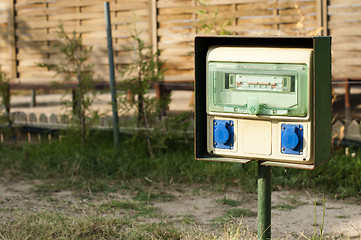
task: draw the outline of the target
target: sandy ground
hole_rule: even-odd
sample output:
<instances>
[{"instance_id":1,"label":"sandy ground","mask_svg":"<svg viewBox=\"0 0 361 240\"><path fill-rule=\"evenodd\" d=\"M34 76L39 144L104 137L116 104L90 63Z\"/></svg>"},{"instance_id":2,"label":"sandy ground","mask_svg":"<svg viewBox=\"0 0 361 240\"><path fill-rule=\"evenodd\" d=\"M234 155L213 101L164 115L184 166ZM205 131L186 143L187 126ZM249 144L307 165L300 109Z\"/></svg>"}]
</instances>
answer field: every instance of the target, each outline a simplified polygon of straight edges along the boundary
<instances>
[{"instance_id":1,"label":"sandy ground","mask_svg":"<svg viewBox=\"0 0 361 240\"><path fill-rule=\"evenodd\" d=\"M88 192L86 198L78 192L64 191L50 193L45 197L33 190L35 185L43 183L38 181L14 181L10 182L0 181L0 221L10 221L12 217L12 211L1 211L7 209L13 209L31 213L41 212L46 210L53 211L55 201L57 209L65 214L74 215L81 213L81 209L86 209L91 204L95 205L116 200L130 199L132 194L122 190L112 193L104 194L100 193L94 194ZM199 227L205 229L210 228L213 219L222 216L229 207L218 200L225 198L240 201L238 208L250 209L255 212L257 211L257 195L243 192L236 189L229 189L225 191L215 192L194 186L172 185L151 191L165 192L173 195L175 199L169 202L161 202L149 203L168 219L176 224L185 215L192 216ZM282 237L289 239L307 239L302 236L311 237L315 229L319 231L323 216L322 196L316 196L306 191L273 191L272 196L272 237L276 239ZM341 235L353 239L361 239L361 213L360 200L334 200L326 197L324 225L324 234L333 238ZM242 225L253 232L257 232L257 217L246 217L241 220ZM294 209L282 210L277 206L282 206L286 204L292 205ZM322 204L317 204L315 211L315 199ZM316 226L315 221L316 212Z\"/></svg>"}]
</instances>

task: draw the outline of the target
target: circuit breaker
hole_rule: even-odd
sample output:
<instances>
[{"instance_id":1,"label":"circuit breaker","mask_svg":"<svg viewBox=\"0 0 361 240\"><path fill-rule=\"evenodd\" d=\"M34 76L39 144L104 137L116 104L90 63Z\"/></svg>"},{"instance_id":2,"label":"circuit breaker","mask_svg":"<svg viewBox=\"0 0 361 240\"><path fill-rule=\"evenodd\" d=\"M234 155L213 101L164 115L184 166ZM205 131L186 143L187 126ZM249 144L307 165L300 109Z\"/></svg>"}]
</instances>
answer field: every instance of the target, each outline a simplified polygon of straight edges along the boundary
<instances>
[{"instance_id":1,"label":"circuit breaker","mask_svg":"<svg viewBox=\"0 0 361 240\"><path fill-rule=\"evenodd\" d=\"M329 157L331 121L330 56L330 43L329 38L304 38L295 42L296 38L289 38L290 42L286 43L287 38L257 38L259 44L254 44L251 38L243 38L197 37L196 42L196 158L203 160L234 161L241 162L255 160L266 162L264 164L287 166L299 168L314 168L316 161L316 157L323 160ZM285 46L273 43L278 39L285 42ZM317 146L327 150L321 154ZM323 135L323 142L316 141ZM325 55L320 55L321 47ZM202 49L197 53L197 47ZM329 121L322 124L321 121ZM198 127L203 131L197 131Z\"/></svg>"}]
</instances>

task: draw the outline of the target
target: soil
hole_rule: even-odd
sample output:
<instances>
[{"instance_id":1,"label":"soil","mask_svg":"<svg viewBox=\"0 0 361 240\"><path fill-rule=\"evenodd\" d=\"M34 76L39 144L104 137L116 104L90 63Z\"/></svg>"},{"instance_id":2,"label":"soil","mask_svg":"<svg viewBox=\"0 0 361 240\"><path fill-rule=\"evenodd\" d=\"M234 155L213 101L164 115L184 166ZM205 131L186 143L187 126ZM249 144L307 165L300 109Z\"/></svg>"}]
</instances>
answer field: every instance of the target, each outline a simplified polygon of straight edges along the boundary
<instances>
[{"instance_id":1,"label":"soil","mask_svg":"<svg viewBox=\"0 0 361 240\"><path fill-rule=\"evenodd\" d=\"M273 191L272 196L272 238L303 239L303 236L311 237L315 230L319 232L324 218L324 234L333 237L341 235L352 239L361 239L361 214L360 199L337 200L326 197L325 202L325 211L323 211L323 198L306 191ZM53 211L55 201L57 210L74 217L79 214L87 214L81 209L86 209L89 204L101 204L115 200L122 200L129 199L136 194L121 190L111 193L82 193L70 191L61 191L45 194L34 191L34 187L45 182L38 180L7 181L2 179L0 186L0 221L8 221L12 219L12 211L1 211L5 209L15 209L30 213L42 212L46 210ZM166 193L174 196L174 200L163 202L156 201L149 204L156 208L164 216L175 223L185 216L191 216L200 228L210 228L212 221L222 216L232 206L222 203L222 199L229 199L238 201L240 205L235 207L247 209L257 213L257 195L253 193L246 193L237 189L230 189L219 191L210 190L200 186L171 185L166 187L151 187L152 193ZM240 222L251 231L257 232L257 216L243 217ZM315 210L315 200L317 201Z\"/></svg>"}]
</instances>

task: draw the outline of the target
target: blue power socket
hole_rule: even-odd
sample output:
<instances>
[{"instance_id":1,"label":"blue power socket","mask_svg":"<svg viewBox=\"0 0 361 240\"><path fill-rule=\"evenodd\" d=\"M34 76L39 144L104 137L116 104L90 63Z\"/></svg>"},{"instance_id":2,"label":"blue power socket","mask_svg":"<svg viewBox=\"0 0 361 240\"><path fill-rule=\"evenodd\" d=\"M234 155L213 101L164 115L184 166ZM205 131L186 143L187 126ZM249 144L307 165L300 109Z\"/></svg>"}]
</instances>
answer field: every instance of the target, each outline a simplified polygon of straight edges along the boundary
<instances>
[{"instance_id":1,"label":"blue power socket","mask_svg":"<svg viewBox=\"0 0 361 240\"><path fill-rule=\"evenodd\" d=\"M299 155L303 154L303 140L304 130L303 125L287 124L282 124L281 127L281 152L284 154L290 154Z\"/></svg>"},{"instance_id":2,"label":"blue power socket","mask_svg":"<svg viewBox=\"0 0 361 240\"><path fill-rule=\"evenodd\" d=\"M231 120L219 120L215 119L213 122L213 144L214 148L229 149L233 149L234 145L234 122Z\"/></svg>"}]
</instances>

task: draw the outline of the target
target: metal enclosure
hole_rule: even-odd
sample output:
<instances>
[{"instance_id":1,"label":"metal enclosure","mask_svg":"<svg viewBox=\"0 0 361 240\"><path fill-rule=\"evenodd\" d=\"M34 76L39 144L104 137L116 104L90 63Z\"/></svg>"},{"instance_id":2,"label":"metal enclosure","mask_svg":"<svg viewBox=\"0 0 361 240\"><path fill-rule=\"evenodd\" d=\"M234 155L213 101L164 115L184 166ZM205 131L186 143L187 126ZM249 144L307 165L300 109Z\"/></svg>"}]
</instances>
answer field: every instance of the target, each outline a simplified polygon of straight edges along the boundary
<instances>
[{"instance_id":1,"label":"metal enclosure","mask_svg":"<svg viewBox=\"0 0 361 240\"><path fill-rule=\"evenodd\" d=\"M196 160L220 161L246 163L252 160L262 161L263 165L311 169L330 159L331 151L331 37L250 37L228 36L200 36L195 38L195 156Z\"/></svg>"}]
</instances>

